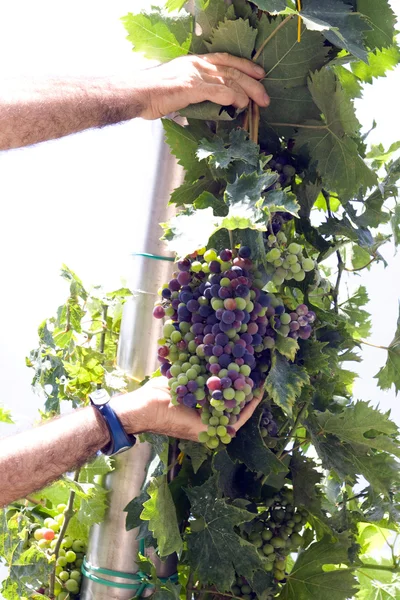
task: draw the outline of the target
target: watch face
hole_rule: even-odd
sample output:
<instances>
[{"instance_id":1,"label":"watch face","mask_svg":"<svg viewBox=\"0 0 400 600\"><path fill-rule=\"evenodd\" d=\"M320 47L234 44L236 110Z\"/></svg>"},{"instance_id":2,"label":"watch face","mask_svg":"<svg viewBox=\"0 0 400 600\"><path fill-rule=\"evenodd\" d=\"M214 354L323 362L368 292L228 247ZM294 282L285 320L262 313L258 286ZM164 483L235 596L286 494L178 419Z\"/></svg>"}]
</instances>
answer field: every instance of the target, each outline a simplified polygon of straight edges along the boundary
<instances>
[{"instance_id":1,"label":"watch face","mask_svg":"<svg viewBox=\"0 0 400 600\"><path fill-rule=\"evenodd\" d=\"M96 406L100 406L104 405L108 403L110 399L110 397L107 391L103 389L100 389L95 391L89 395L90 399Z\"/></svg>"}]
</instances>

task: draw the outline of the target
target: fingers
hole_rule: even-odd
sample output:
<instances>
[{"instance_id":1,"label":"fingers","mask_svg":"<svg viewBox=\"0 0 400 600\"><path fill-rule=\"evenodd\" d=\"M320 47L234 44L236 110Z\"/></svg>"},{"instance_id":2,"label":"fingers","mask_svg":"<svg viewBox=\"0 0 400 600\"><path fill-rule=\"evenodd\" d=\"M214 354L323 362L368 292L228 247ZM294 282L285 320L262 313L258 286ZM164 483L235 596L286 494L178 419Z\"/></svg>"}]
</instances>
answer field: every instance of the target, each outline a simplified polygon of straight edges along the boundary
<instances>
[{"instance_id":1,"label":"fingers","mask_svg":"<svg viewBox=\"0 0 400 600\"><path fill-rule=\"evenodd\" d=\"M249 98L261 107L265 107L269 105L270 99L263 86L254 76L250 75L231 66L219 65L212 64L205 60L201 60L200 64L202 68L203 76L204 81L212 86L207 91L207 86L204 88L208 95L207 99L223 104L213 96L215 95L225 97L224 104L232 104L239 108L243 108L248 105ZM215 88L215 85L221 85L222 89ZM246 64L251 61L245 61Z\"/></svg>"},{"instance_id":2,"label":"fingers","mask_svg":"<svg viewBox=\"0 0 400 600\"><path fill-rule=\"evenodd\" d=\"M227 53L213 53L205 55L201 55L200 58L213 65L224 67L230 67L239 71L251 77L259 79L264 77L265 73L264 69L252 61L246 59L233 56Z\"/></svg>"},{"instance_id":3,"label":"fingers","mask_svg":"<svg viewBox=\"0 0 400 600\"><path fill-rule=\"evenodd\" d=\"M248 403L242 411L238 420L234 426L234 429L237 431L250 419L258 405L259 405L263 398L263 392L257 397L255 397L252 401Z\"/></svg>"}]
</instances>

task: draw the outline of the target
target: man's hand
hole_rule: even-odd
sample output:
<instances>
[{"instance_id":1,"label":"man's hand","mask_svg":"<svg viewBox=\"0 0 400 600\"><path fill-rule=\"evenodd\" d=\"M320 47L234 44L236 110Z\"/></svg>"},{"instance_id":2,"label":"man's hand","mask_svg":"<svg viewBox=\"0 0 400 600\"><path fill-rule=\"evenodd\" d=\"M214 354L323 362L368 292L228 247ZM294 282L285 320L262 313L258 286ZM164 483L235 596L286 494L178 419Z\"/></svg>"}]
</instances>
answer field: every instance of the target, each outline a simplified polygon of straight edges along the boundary
<instances>
[{"instance_id":1,"label":"man's hand","mask_svg":"<svg viewBox=\"0 0 400 600\"><path fill-rule=\"evenodd\" d=\"M112 403L128 432L133 433L148 431L173 437L198 441L199 433L207 430L207 426L202 423L199 412L183 405L175 406L171 403L171 398L166 377L159 377L150 380L147 384L132 393L114 398ZM244 408L237 423L233 426L236 431L249 419L262 399L262 395L254 399Z\"/></svg>"},{"instance_id":2,"label":"man's hand","mask_svg":"<svg viewBox=\"0 0 400 600\"><path fill-rule=\"evenodd\" d=\"M209 100L224 106L232 105L241 109L247 107L250 98L261 107L269 106L270 101L269 97L260 81L265 75L263 68L248 60L232 56L226 53L215 53L206 55L180 57L170 62L143 71L139 80L147 92L147 101L140 116L146 119L155 119L185 108L189 105Z\"/></svg>"}]
</instances>

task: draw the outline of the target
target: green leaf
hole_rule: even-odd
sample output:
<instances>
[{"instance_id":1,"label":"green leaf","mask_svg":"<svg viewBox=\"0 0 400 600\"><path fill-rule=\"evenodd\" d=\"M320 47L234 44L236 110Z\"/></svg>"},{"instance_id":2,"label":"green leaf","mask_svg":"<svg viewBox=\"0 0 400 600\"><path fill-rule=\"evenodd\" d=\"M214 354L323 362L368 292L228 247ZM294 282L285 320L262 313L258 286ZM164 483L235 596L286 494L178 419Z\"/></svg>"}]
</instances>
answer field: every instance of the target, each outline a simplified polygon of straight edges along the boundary
<instances>
[{"instance_id":1,"label":"green leaf","mask_svg":"<svg viewBox=\"0 0 400 600\"><path fill-rule=\"evenodd\" d=\"M114 470L113 464L110 458L102 454L96 457L92 462L88 463L81 468L80 472L79 481L85 483L97 483L97 478L102 477L108 473Z\"/></svg>"},{"instance_id":2,"label":"green leaf","mask_svg":"<svg viewBox=\"0 0 400 600\"><path fill-rule=\"evenodd\" d=\"M296 399L301 394L302 386L309 384L309 378L305 369L289 362L285 357L273 351L272 356L271 368L266 380L266 389L269 394L277 405L281 407L288 415L292 415L292 408Z\"/></svg>"},{"instance_id":3,"label":"green leaf","mask_svg":"<svg viewBox=\"0 0 400 600\"><path fill-rule=\"evenodd\" d=\"M252 28L247 20L239 19L235 20L226 20L219 24L218 28L213 30L211 35L210 42L205 42L209 52L225 52L238 57L250 59L253 51L257 34L257 30Z\"/></svg>"},{"instance_id":4,"label":"green leaf","mask_svg":"<svg viewBox=\"0 0 400 600\"><path fill-rule=\"evenodd\" d=\"M400 389L400 309L395 336L394 338L387 348L388 356L385 366L380 369L375 378L377 378L379 387L384 390L389 389L394 385L396 396Z\"/></svg>"},{"instance_id":5,"label":"green leaf","mask_svg":"<svg viewBox=\"0 0 400 600\"><path fill-rule=\"evenodd\" d=\"M350 64L352 72L362 81L368 83L373 83L373 79L376 78L385 76L387 71L391 71L396 67L400 60L400 54L399 47L394 45L368 54L368 63L362 62L353 62Z\"/></svg>"},{"instance_id":6,"label":"green leaf","mask_svg":"<svg viewBox=\"0 0 400 600\"><path fill-rule=\"evenodd\" d=\"M369 402L359 401L352 405L343 409L343 413L333 414L328 411L318 414L317 419L324 432L333 434L340 439L347 442L362 444L368 447L388 452L400 457L400 451L399 446L395 439L398 433L398 429L394 422L390 421L387 414L383 413L369 405Z\"/></svg>"},{"instance_id":7,"label":"green leaf","mask_svg":"<svg viewBox=\"0 0 400 600\"><path fill-rule=\"evenodd\" d=\"M167 10L171 12L174 11L179 11L183 8L187 1L188 0L167 0L166 4L165 6Z\"/></svg>"},{"instance_id":8,"label":"green leaf","mask_svg":"<svg viewBox=\"0 0 400 600\"><path fill-rule=\"evenodd\" d=\"M140 495L132 499L124 509L127 514L126 517L126 532L136 528L140 527L141 523L140 517L142 513L143 509L143 504L149 499L149 495L145 489Z\"/></svg>"},{"instance_id":9,"label":"green leaf","mask_svg":"<svg viewBox=\"0 0 400 600\"><path fill-rule=\"evenodd\" d=\"M199 210L209 208L209 207L213 209L213 214L216 216L226 216L229 211L227 204L222 201L224 200L217 198L212 194L208 192L203 192L193 203L194 207Z\"/></svg>"},{"instance_id":10,"label":"green leaf","mask_svg":"<svg viewBox=\"0 0 400 600\"><path fill-rule=\"evenodd\" d=\"M14 424L14 422L11 415L11 411L1 406L0 407L0 422L10 424Z\"/></svg>"},{"instance_id":11,"label":"green leaf","mask_svg":"<svg viewBox=\"0 0 400 600\"><path fill-rule=\"evenodd\" d=\"M215 136L212 140L204 139L200 141L197 152L197 158L201 161L205 159L209 159L211 163L217 168L225 169L234 161L239 160L258 168L259 158L259 147L252 141L248 139L248 134L242 129L233 129L229 136L229 143L227 143L220 137Z\"/></svg>"},{"instance_id":12,"label":"green leaf","mask_svg":"<svg viewBox=\"0 0 400 600\"><path fill-rule=\"evenodd\" d=\"M269 20L267 16L263 15L259 22L259 32L256 43L256 47L260 47L263 41L274 34L270 41L265 47L257 62L266 70L266 76L263 82L271 99L271 103L267 109L261 109L261 115L262 121L279 133L283 132L290 137L295 131L294 125L303 123L307 120L319 118L319 111L312 98L307 85L307 78L311 70L320 70L328 61L328 48L324 45L325 39L320 33L310 31L303 26L301 43L297 43L297 23L295 18L290 21L275 34L275 30L280 23L280 18Z\"/></svg>"},{"instance_id":13,"label":"green leaf","mask_svg":"<svg viewBox=\"0 0 400 600\"><path fill-rule=\"evenodd\" d=\"M338 195L346 199L357 193L360 187L368 188L376 184L376 176L367 166L359 155L357 143L352 138L358 134L360 127L355 115L353 106L347 98L333 72L328 69L324 69L311 75L308 84L312 97L323 115L323 122L314 121L307 124L308 129L302 129L297 138L297 143L301 146L305 144L308 146L312 159L316 161L318 171L325 185L336 191Z\"/></svg>"},{"instance_id":14,"label":"green leaf","mask_svg":"<svg viewBox=\"0 0 400 600\"><path fill-rule=\"evenodd\" d=\"M77 295L81 297L85 301L88 297L87 293L80 278L70 269L64 264L63 264L61 268L61 276L66 280L70 282L70 291L71 295Z\"/></svg>"},{"instance_id":15,"label":"green leaf","mask_svg":"<svg viewBox=\"0 0 400 600\"><path fill-rule=\"evenodd\" d=\"M178 162L185 170L185 181L192 183L205 175L210 171L205 163L200 163L196 156L198 141L192 132L190 126L183 127L172 120L166 119L162 120L166 140Z\"/></svg>"},{"instance_id":16,"label":"green leaf","mask_svg":"<svg viewBox=\"0 0 400 600\"><path fill-rule=\"evenodd\" d=\"M211 0L205 9L198 10L196 16L196 23L201 29L201 38L209 42L213 30L224 20L227 10L227 6L224 0Z\"/></svg>"},{"instance_id":17,"label":"green leaf","mask_svg":"<svg viewBox=\"0 0 400 600\"><path fill-rule=\"evenodd\" d=\"M357 0L357 10L365 16L372 29L365 34L366 41L369 47L373 50L391 46L395 33L395 24L396 20L395 15L389 4L388 0L379 0L379 4L374 0Z\"/></svg>"},{"instance_id":18,"label":"green leaf","mask_svg":"<svg viewBox=\"0 0 400 600\"><path fill-rule=\"evenodd\" d=\"M167 61L180 56L188 54L192 38L190 21L187 17L175 22L175 29L179 29L179 41L176 35L172 32L170 23L158 11L149 15L140 14L134 15L131 13L121 19L128 33L127 39L133 44L134 50L142 53L148 58L163 61ZM185 33L185 38L182 40L182 28Z\"/></svg>"},{"instance_id":19,"label":"green leaf","mask_svg":"<svg viewBox=\"0 0 400 600\"><path fill-rule=\"evenodd\" d=\"M152 480L147 490L150 498L143 503L143 511L140 518L145 521L149 521L149 528L152 532L158 543L158 549L160 556L164 557L176 552L180 552L182 548L182 541L177 520L175 507L167 481L165 476Z\"/></svg>"},{"instance_id":20,"label":"green leaf","mask_svg":"<svg viewBox=\"0 0 400 600\"><path fill-rule=\"evenodd\" d=\"M320 600L325 597L331 600L346 600L352 597L356 591L356 578L351 570L338 567L338 565L349 565L348 551L350 547L349 540L342 538L333 544L327 535L319 542L314 543L306 550L299 555L279 597L279 600ZM328 569L324 569L325 565L336 565L336 568Z\"/></svg>"},{"instance_id":21,"label":"green leaf","mask_svg":"<svg viewBox=\"0 0 400 600\"><path fill-rule=\"evenodd\" d=\"M284 356L293 362L295 359L296 353L299 348L297 341L289 337L285 337L278 333L275 344L275 348Z\"/></svg>"},{"instance_id":22,"label":"green leaf","mask_svg":"<svg viewBox=\"0 0 400 600\"><path fill-rule=\"evenodd\" d=\"M174 204L179 207L181 206L193 204L196 199L204 192L217 193L220 186L217 183L205 177L203 177L197 181L190 183L191 182L186 182L174 190L170 198L169 204Z\"/></svg>"},{"instance_id":23,"label":"green leaf","mask_svg":"<svg viewBox=\"0 0 400 600\"><path fill-rule=\"evenodd\" d=\"M181 440L179 444L179 448L182 452L190 457L194 473L196 474L202 465L207 459L210 453L204 444L196 442Z\"/></svg>"},{"instance_id":24,"label":"green leaf","mask_svg":"<svg viewBox=\"0 0 400 600\"><path fill-rule=\"evenodd\" d=\"M272 172L260 174L254 172L250 174L243 174L232 183L228 183L226 190L226 199L232 204L237 203L239 204L243 202L255 205L262 197L262 192L273 185L278 180L278 175Z\"/></svg>"},{"instance_id":25,"label":"green leaf","mask_svg":"<svg viewBox=\"0 0 400 600\"><path fill-rule=\"evenodd\" d=\"M319 517L322 517L321 506L321 499L318 486L321 483L322 475L316 470L317 466L313 460L302 455L297 451L293 453L290 465L290 469L293 481L294 503L297 506L304 507L311 513Z\"/></svg>"},{"instance_id":26,"label":"green leaf","mask_svg":"<svg viewBox=\"0 0 400 600\"><path fill-rule=\"evenodd\" d=\"M324 0L323 4L318 0L305 0L302 4L301 16L307 27L312 30L322 31L325 37L333 44L348 51L350 53L366 62L367 60L367 53L364 47L364 39L363 35L365 31L370 29L368 23L352 11L352 7L340 0Z\"/></svg>"},{"instance_id":27,"label":"green leaf","mask_svg":"<svg viewBox=\"0 0 400 600\"><path fill-rule=\"evenodd\" d=\"M216 232L221 218L215 216L211 207L201 210L189 209L170 219L169 223L162 225L165 229L164 238L167 242L168 249L175 252L180 258L200 248L206 246L208 241L212 234Z\"/></svg>"},{"instance_id":28,"label":"green leaf","mask_svg":"<svg viewBox=\"0 0 400 600\"><path fill-rule=\"evenodd\" d=\"M238 434L227 447L227 451L232 460L242 462L251 470L255 472L260 472L267 476L273 473L287 473L287 468L265 444L261 435L259 425L262 414L262 408L259 407L252 418L247 421Z\"/></svg>"},{"instance_id":29,"label":"green leaf","mask_svg":"<svg viewBox=\"0 0 400 600\"><path fill-rule=\"evenodd\" d=\"M353 337L362 338L368 337L371 332L371 317L369 312L360 307L368 303L369 299L365 286L360 286L353 296L341 304L340 308L341 312L345 314L348 320L346 324L346 329Z\"/></svg>"},{"instance_id":30,"label":"green leaf","mask_svg":"<svg viewBox=\"0 0 400 600\"><path fill-rule=\"evenodd\" d=\"M205 527L201 532L189 534L187 539L188 549L188 560L201 583L214 585L221 591L229 591L234 580L236 574L250 579L255 571L262 568L262 563L254 546L244 540L235 532L234 527L253 519L255 514L228 504L218 497L217 479L214 475L203 486L185 490L191 503L192 512L196 518L204 518Z\"/></svg>"}]
</instances>

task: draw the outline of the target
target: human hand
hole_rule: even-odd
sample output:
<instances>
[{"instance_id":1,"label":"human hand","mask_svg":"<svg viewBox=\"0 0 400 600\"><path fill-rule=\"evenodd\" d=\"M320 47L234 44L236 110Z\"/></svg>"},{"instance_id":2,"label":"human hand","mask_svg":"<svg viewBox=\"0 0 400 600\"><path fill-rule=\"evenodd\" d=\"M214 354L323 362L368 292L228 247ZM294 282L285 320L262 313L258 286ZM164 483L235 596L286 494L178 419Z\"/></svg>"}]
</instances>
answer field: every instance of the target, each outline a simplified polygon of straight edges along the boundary
<instances>
[{"instance_id":1,"label":"human hand","mask_svg":"<svg viewBox=\"0 0 400 600\"><path fill-rule=\"evenodd\" d=\"M140 433L148 431L177 438L198 441L199 433L207 430L207 426L202 423L199 412L195 409L180 405L176 406L171 403L171 397L168 387L168 381L166 377L158 377L151 380L142 387L129 394L117 397L113 402L118 402L114 406L124 426L129 433ZM262 398L262 393L259 397L255 398L245 407L233 428L238 431L252 415Z\"/></svg>"},{"instance_id":2,"label":"human hand","mask_svg":"<svg viewBox=\"0 0 400 600\"><path fill-rule=\"evenodd\" d=\"M139 81L140 85L147 94L147 101L140 116L146 119L156 119L185 108L189 105L208 100L212 101L223 106L233 105L237 108L245 108L251 99L262 108L269 105L270 101L269 97L260 81L265 75L263 68L249 60L233 56L226 53L212 53L205 55L179 57L169 62L146 70L142 72Z\"/></svg>"}]
</instances>

